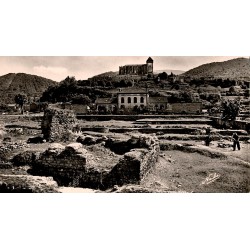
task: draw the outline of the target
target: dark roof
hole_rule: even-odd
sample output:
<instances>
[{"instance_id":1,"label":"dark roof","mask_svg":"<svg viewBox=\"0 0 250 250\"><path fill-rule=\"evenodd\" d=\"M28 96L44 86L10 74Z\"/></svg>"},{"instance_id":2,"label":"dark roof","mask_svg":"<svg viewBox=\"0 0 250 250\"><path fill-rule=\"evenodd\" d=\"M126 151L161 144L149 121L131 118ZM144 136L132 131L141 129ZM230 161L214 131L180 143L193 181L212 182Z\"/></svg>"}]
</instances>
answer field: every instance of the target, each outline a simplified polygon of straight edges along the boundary
<instances>
[{"instance_id":1,"label":"dark roof","mask_svg":"<svg viewBox=\"0 0 250 250\"><path fill-rule=\"evenodd\" d=\"M148 93L146 91L146 89L140 88L125 88L123 89L119 90L121 91L117 91L117 94L144 94Z\"/></svg>"},{"instance_id":2,"label":"dark roof","mask_svg":"<svg viewBox=\"0 0 250 250\"><path fill-rule=\"evenodd\" d=\"M121 66L121 67L134 66L143 66L147 64L129 64L127 65Z\"/></svg>"},{"instance_id":3,"label":"dark roof","mask_svg":"<svg viewBox=\"0 0 250 250\"><path fill-rule=\"evenodd\" d=\"M113 103L113 99L111 98L98 98L95 100L95 104L112 104Z\"/></svg>"},{"instance_id":4,"label":"dark roof","mask_svg":"<svg viewBox=\"0 0 250 250\"><path fill-rule=\"evenodd\" d=\"M167 102L167 97L149 97L149 103L158 103Z\"/></svg>"},{"instance_id":5,"label":"dark roof","mask_svg":"<svg viewBox=\"0 0 250 250\"><path fill-rule=\"evenodd\" d=\"M149 57L146 62L147 63L153 63L153 59L150 57Z\"/></svg>"}]
</instances>

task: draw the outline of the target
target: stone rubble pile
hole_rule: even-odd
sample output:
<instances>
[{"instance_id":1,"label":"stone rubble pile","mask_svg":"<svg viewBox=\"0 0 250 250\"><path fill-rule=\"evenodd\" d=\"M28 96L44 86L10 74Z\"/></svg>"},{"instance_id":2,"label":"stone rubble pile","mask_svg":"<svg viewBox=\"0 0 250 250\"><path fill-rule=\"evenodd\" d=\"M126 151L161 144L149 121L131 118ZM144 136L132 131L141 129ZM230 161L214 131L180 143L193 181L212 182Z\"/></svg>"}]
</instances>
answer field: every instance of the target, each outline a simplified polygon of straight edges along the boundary
<instances>
[{"instance_id":1,"label":"stone rubble pile","mask_svg":"<svg viewBox=\"0 0 250 250\"><path fill-rule=\"evenodd\" d=\"M0 143L0 161L4 161L8 159L9 155L11 155L11 154L13 150L29 148L29 147L26 143L21 141L22 142L6 142Z\"/></svg>"}]
</instances>

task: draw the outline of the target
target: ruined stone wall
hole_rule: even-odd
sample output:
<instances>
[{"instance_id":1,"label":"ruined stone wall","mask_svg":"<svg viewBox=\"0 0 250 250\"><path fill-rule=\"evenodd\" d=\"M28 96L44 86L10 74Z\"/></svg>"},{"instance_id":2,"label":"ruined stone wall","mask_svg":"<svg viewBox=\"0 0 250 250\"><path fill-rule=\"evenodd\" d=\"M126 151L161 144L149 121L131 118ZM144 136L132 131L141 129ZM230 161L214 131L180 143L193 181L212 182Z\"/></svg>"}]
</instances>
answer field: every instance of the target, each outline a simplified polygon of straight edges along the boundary
<instances>
[{"instance_id":1,"label":"ruined stone wall","mask_svg":"<svg viewBox=\"0 0 250 250\"><path fill-rule=\"evenodd\" d=\"M85 149L84 149L80 143L74 143L70 144L65 147L58 143L54 143L43 153L37 158L33 164L32 173L38 175L52 176L57 182L60 186L86 187L97 188L99 187L101 175L100 171L98 171L98 166L94 158L94 156Z\"/></svg>"},{"instance_id":2,"label":"ruined stone wall","mask_svg":"<svg viewBox=\"0 0 250 250\"><path fill-rule=\"evenodd\" d=\"M0 174L0 193L57 193L58 191L58 186L56 182L50 177L46 177L34 176L26 175L6 174Z\"/></svg>"},{"instance_id":3,"label":"ruined stone wall","mask_svg":"<svg viewBox=\"0 0 250 250\"><path fill-rule=\"evenodd\" d=\"M109 178L108 183L109 186L129 184L131 183L135 184L139 184L141 180L145 177L150 170L155 164L158 158L160 149L158 139L153 137L148 137L148 141L149 147L147 148L139 148L133 149L129 152L125 154L118 164L112 169L108 177Z\"/></svg>"},{"instance_id":4,"label":"ruined stone wall","mask_svg":"<svg viewBox=\"0 0 250 250\"><path fill-rule=\"evenodd\" d=\"M157 160L159 152L159 143L157 139L153 137L143 137L144 143L143 148L137 148L125 153L121 159L108 168L103 168L103 162L101 161L97 162L95 155L91 153L83 147L81 143L74 143L65 147L57 143L52 144L49 149L43 153L33 162L32 173L38 175L52 176L60 186L86 187L105 190L105 189L113 187L115 185L120 185L132 183L139 184L142 179L155 164Z\"/></svg>"},{"instance_id":5,"label":"ruined stone wall","mask_svg":"<svg viewBox=\"0 0 250 250\"><path fill-rule=\"evenodd\" d=\"M42 121L42 132L44 136L44 140L45 139L51 142L60 141L64 141L69 139L69 132L72 131L75 126L76 126L77 122L74 112L71 110L64 110L50 107L44 111L44 115Z\"/></svg>"}]
</instances>

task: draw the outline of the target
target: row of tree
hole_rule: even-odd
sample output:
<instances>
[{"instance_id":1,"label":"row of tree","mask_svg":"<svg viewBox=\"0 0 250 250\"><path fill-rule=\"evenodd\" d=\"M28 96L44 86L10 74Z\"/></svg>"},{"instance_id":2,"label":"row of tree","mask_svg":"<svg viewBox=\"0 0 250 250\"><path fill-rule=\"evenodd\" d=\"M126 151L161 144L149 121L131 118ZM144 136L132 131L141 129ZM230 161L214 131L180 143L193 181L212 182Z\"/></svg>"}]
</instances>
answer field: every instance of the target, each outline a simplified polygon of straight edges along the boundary
<instances>
[{"instance_id":1,"label":"row of tree","mask_svg":"<svg viewBox=\"0 0 250 250\"><path fill-rule=\"evenodd\" d=\"M66 79L61 82L59 86L57 86L49 87L43 94L41 98L42 103L43 102L49 102L53 103L60 102L70 102L74 104L88 104L95 101L96 98L99 97L107 98L112 96L112 95L104 90L87 86L83 86L83 84L78 84L78 80L77 82L74 77L67 77Z\"/></svg>"},{"instance_id":2,"label":"row of tree","mask_svg":"<svg viewBox=\"0 0 250 250\"><path fill-rule=\"evenodd\" d=\"M104 98L108 98L112 97L112 94L108 92L103 88L108 86L114 88L114 86L119 87L131 87L132 83L124 80L114 83L108 83L111 85L107 85L107 82L100 81L100 82L96 81L97 87L91 86L92 83L89 81L78 81L73 77L66 77L58 86L54 86L50 87L45 91L40 99L41 102L47 102L51 103L62 102L70 102L73 104L84 104L88 105L96 100L97 97ZM223 114L222 115L222 119L226 120L230 119L235 120L239 113L239 102L224 102L222 105ZM186 91L179 91L168 96L168 102L172 103L179 102L194 102L192 92ZM209 102L214 103L220 101L220 95L211 94L203 93L199 93L200 98ZM15 102L20 109L23 114L23 105L27 100L27 96L23 94L19 94L15 96ZM151 90L149 94L156 97L161 96L163 95L159 92ZM160 79L167 79L169 76L164 72L159 75ZM173 77L173 74L169 75Z\"/></svg>"}]
</instances>

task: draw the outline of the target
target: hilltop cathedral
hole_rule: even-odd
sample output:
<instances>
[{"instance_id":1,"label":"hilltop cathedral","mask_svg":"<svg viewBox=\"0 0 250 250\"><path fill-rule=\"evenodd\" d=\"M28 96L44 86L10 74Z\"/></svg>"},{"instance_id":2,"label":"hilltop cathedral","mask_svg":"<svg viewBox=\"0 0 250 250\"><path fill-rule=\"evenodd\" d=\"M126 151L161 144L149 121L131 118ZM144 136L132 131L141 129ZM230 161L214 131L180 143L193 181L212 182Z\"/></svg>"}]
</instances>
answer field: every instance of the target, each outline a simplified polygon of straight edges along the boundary
<instances>
[{"instance_id":1,"label":"hilltop cathedral","mask_svg":"<svg viewBox=\"0 0 250 250\"><path fill-rule=\"evenodd\" d=\"M153 75L153 59L150 57L149 57L146 62L146 64L140 64L120 66L119 69L119 75L149 75L147 74Z\"/></svg>"}]
</instances>

